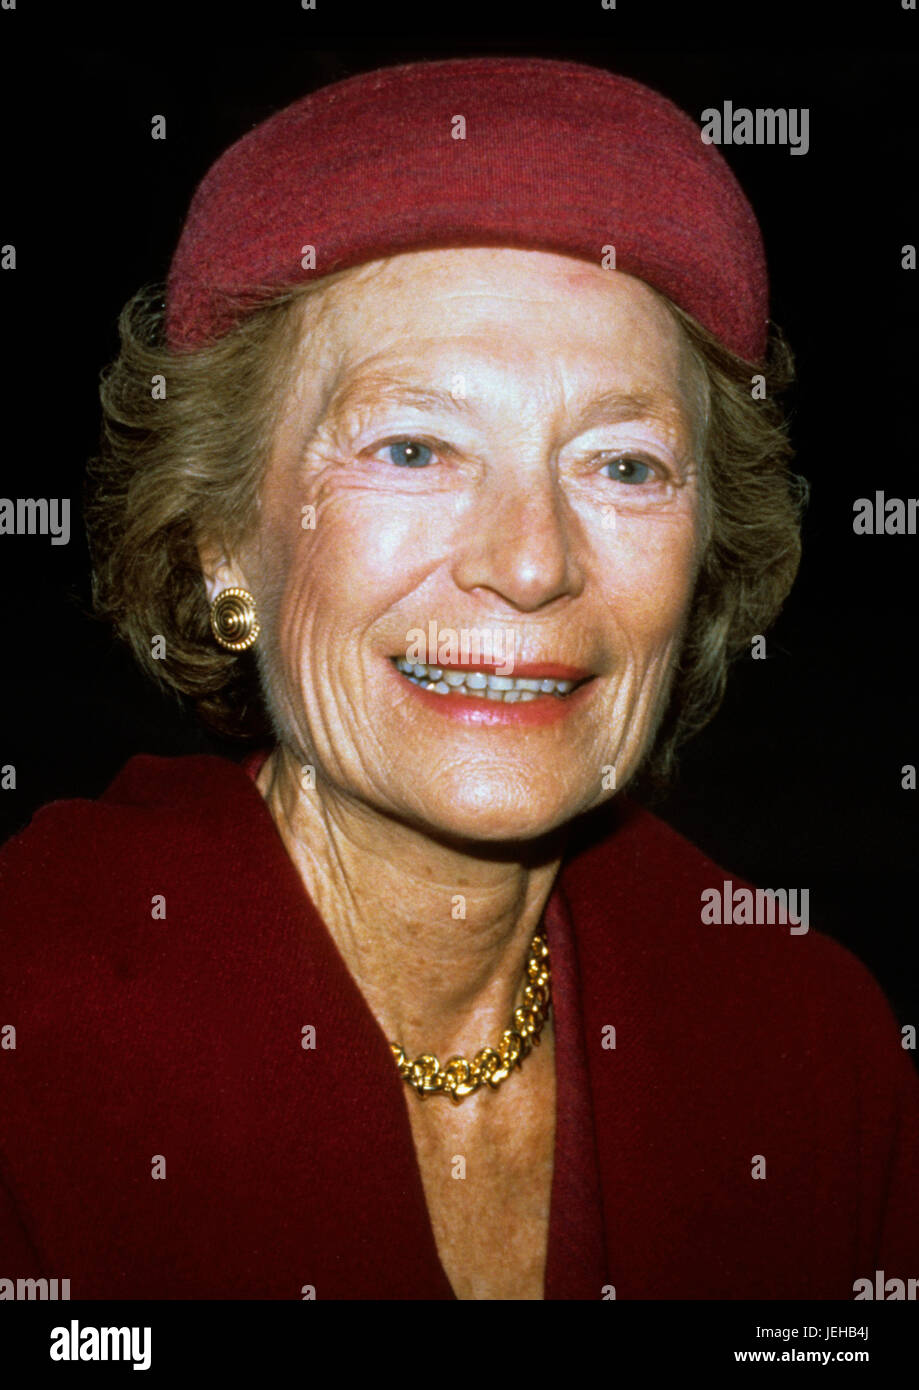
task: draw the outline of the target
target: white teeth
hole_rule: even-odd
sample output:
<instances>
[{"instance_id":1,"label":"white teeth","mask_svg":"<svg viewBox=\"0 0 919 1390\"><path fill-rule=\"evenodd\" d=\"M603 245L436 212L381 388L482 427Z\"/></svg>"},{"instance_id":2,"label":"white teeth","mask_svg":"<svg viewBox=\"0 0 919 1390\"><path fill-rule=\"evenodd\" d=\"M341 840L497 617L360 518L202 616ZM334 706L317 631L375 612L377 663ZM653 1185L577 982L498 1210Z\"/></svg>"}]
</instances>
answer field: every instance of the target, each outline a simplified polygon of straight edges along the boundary
<instances>
[{"instance_id":1,"label":"white teeth","mask_svg":"<svg viewBox=\"0 0 919 1390\"><path fill-rule=\"evenodd\" d=\"M411 662L402 657L394 659L396 666L412 683L441 694L454 694L513 703L530 701L541 695L566 696L574 687L575 681L549 678L515 678L490 674L479 671L465 671Z\"/></svg>"}]
</instances>

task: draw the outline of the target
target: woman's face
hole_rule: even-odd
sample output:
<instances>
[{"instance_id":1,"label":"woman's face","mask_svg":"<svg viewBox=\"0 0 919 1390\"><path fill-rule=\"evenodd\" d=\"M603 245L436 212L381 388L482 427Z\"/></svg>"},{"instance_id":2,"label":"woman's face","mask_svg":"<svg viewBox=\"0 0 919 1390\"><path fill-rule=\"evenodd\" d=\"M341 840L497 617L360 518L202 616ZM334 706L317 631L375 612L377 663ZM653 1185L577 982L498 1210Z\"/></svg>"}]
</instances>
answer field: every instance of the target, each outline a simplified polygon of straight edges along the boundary
<instances>
[{"instance_id":1,"label":"woman's face","mask_svg":"<svg viewBox=\"0 0 919 1390\"><path fill-rule=\"evenodd\" d=\"M320 348L305 335L303 368L287 404L263 490L258 534L225 581L242 583L255 594L262 626L259 649L266 694L284 742L327 790L332 787L351 802L446 835L491 840L538 836L606 798L634 772L663 710L699 559L701 390L675 322L648 287L626 275L544 252L466 249L407 254L373 266L332 289ZM396 666L408 654L427 668L413 680ZM543 680L562 681L551 694L538 687Z\"/></svg>"}]
</instances>

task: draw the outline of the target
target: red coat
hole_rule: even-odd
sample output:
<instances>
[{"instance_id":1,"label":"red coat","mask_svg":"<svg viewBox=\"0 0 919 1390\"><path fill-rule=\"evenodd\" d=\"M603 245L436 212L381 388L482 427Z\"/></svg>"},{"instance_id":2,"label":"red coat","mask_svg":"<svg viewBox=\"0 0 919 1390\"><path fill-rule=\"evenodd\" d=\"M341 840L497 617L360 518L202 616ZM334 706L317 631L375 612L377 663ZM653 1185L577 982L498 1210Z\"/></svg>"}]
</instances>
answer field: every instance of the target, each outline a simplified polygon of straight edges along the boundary
<instances>
[{"instance_id":1,"label":"red coat","mask_svg":"<svg viewBox=\"0 0 919 1390\"><path fill-rule=\"evenodd\" d=\"M454 1296L436 1253L400 1081L386 1041L306 893L247 769L216 757L133 758L101 800L52 803L0 852L0 1027L16 1026L0 1048L0 1277L70 1278L72 1298L300 1299L309 1284L320 1299L448 1299ZM701 925L701 893L730 877L658 819L619 796L601 819L604 834L565 862L546 911L553 972L559 1108L545 1297L599 1299L612 1284L619 1299L851 1299L858 1277L919 1277L919 1083L887 1003L872 977L852 955L815 931L793 936L785 926ZM315 1049L300 1046L307 1023L316 1029ZM165 920L152 916L157 896L165 898ZM151 1176L158 1156L165 1160L165 1179ZM753 1177L757 1154L765 1159L765 1178Z\"/></svg>"}]
</instances>

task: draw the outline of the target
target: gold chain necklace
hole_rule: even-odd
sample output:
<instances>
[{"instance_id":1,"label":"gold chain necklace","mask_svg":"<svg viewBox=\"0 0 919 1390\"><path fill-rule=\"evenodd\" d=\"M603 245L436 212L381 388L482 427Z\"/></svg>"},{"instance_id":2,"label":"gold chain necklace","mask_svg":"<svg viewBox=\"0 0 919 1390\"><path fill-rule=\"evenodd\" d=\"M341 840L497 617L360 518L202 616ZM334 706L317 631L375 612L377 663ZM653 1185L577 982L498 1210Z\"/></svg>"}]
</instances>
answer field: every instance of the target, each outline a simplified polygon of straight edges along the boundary
<instances>
[{"instance_id":1,"label":"gold chain necklace","mask_svg":"<svg viewBox=\"0 0 919 1390\"><path fill-rule=\"evenodd\" d=\"M431 1054L422 1054L410 1061L401 1046L390 1042L400 1076L422 1097L433 1094L447 1095L457 1104L486 1084L494 1089L509 1076L514 1067L519 1068L538 1041L551 1007L551 979L548 944L545 938L538 934L532 940L527 965L528 982L524 989L523 1003L512 1014L512 1026L503 1033L496 1049L486 1047L480 1050L471 1061L462 1056L453 1056L441 1070L437 1057Z\"/></svg>"}]
</instances>

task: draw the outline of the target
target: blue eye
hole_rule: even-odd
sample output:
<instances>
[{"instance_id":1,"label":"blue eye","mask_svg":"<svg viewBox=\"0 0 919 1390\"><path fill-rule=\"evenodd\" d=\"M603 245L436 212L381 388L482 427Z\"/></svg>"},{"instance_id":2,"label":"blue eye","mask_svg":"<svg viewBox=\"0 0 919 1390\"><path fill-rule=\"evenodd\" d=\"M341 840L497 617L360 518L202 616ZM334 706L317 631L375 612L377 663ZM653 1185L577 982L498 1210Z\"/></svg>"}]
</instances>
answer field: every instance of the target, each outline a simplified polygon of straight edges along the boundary
<instances>
[{"instance_id":1,"label":"blue eye","mask_svg":"<svg viewBox=\"0 0 919 1390\"><path fill-rule=\"evenodd\" d=\"M385 446L384 452L390 451L392 462L401 467L419 468L427 466L433 456L432 450L425 445L415 440L404 440Z\"/></svg>"},{"instance_id":2,"label":"blue eye","mask_svg":"<svg viewBox=\"0 0 919 1390\"><path fill-rule=\"evenodd\" d=\"M651 466L637 458L629 456L611 460L603 467L612 470L608 475L611 479L627 483L645 483L652 474Z\"/></svg>"}]
</instances>

